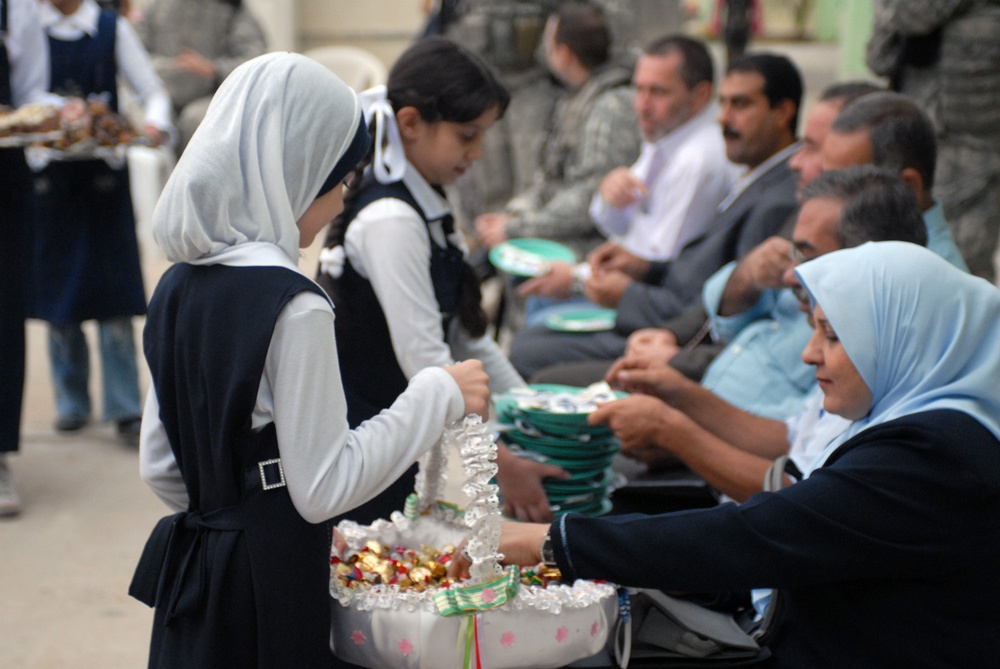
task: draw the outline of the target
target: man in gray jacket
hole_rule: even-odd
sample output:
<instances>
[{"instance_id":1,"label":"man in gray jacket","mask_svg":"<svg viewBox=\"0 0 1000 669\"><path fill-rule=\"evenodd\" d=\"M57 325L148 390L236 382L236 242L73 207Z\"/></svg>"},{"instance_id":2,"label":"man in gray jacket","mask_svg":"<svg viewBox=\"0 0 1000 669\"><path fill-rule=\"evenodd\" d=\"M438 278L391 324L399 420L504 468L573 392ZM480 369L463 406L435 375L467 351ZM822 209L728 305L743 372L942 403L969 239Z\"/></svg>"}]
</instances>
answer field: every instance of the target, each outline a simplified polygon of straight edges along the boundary
<instances>
[{"instance_id":1,"label":"man in gray jacket","mask_svg":"<svg viewBox=\"0 0 1000 669\"><path fill-rule=\"evenodd\" d=\"M240 64L267 51L265 38L258 23L241 0L159 0L149 4L136 28L157 72L170 95L177 118L178 139L176 149L179 156L204 116L212 96L223 80Z\"/></svg>"}]
</instances>

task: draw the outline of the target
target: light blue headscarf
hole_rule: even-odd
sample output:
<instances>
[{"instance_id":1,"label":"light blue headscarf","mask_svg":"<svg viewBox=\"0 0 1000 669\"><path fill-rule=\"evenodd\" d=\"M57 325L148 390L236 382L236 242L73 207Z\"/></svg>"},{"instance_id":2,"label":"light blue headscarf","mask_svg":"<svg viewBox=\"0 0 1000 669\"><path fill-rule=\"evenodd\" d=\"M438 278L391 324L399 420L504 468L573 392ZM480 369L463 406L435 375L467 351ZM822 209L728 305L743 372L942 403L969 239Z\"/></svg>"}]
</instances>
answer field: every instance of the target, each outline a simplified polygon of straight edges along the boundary
<instances>
[{"instance_id":1,"label":"light blue headscarf","mask_svg":"<svg viewBox=\"0 0 1000 669\"><path fill-rule=\"evenodd\" d=\"M827 254L797 267L796 274L814 302L820 305L857 370L875 397L869 416L854 422L832 446L836 446L868 427L912 414L937 409L955 409L974 417L1000 440L1000 289L987 281L964 273L926 249L908 242L874 242Z\"/></svg>"}]
</instances>

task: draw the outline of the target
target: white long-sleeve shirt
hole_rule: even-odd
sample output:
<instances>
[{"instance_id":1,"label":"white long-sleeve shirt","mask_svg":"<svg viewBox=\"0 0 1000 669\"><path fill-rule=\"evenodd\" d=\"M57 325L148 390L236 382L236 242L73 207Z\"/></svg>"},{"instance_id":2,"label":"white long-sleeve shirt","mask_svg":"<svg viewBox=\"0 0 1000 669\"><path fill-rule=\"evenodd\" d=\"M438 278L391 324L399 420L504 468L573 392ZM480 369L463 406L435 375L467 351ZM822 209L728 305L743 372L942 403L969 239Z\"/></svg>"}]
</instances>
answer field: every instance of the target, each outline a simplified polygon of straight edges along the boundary
<instances>
[{"instance_id":1,"label":"white long-sleeve shirt","mask_svg":"<svg viewBox=\"0 0 1000 669\"><path fill-rule=\"evenodd\" d=\"M152 65L149 57L131 24L124 18L118 16L116 26L115 55L117 69L139 100L144 109L146 123L172 135L174 131L171 121L171 103L167 92ZM47 2L43 2L39 7L40 22L47 33L58 40L77 41L85 35L93 36L97 34L99 18L101 10L94 0L83 0L77 11L70 15L64 15Z\"/></svg>"},{"instance_id":2,"label":"white long-sleeve shirt","mask_svg":"<svg viewBox=\"0 0 1000 669\"><path fill-rule=\"evenodd\" d=\"M358 273L370 281L386 319L394 352L403 374L410 379L426 367L446 365L465 359L480 359L490 378L490 392L499 393L525 383L493 340L488 337L472 338L457 320L453 319L446 338L441 321L441 316L430 274L431 235L439 246L444 244L445 236L440 220L426 225L416 210L400 200L385 198L370 204L361 210L348 228L344 243L345 253ZM447 201L432 189L412 165L408 165L403 181L429 218L441 217L449 211ZM451 242L465 251L464 243L458 233L452 233Z\"/></svg>"},{"instance_id":3,"label":"white long-sleeve shirt","mask_svg":"<svg viewBox=\"0 0 1000 669\"><path fill-rule=\"evenodd\" d=\"M342 385L334 331L334 315L329 303L315 293L302 293L294 297L280 313L273 332L252 417L252 428L274 422L288 491L295 508L309 522L321 522L369 500L395 480L441 437L443 426L463 416L464 403L460 389L449 374L437 366L414 375L406 391L388 409L351 431L348 426L346 401ZM140 472L143 479L170 508L180 512L188 507L188 495L159 416L159 405L154 386L150 388L144 412L140 442ZM268 259L231 257L226 265L279 265L298 271L277 249Z\"/></svg>"},{"instance_id":4,"label":"white long-sleeve shirt","mask_svg":"<svg viewBox=\"0 0 1000 669\"><path fill-rule=\"evenodd\" d=\"M8 0L8 33L4 42L8 55L13 103L15 107L31 103L59 104L61 99L47 93L49 85L50 65L48 46L39 22L37 0Z\"/></svg>"},{"instance_id":5,"label":"white long-sleeve shirt","mask_svg":"<svg viewBox=\"0 0 1000 669\"><path fill-rule=\"evenodd\" d=\"M740 174L740 168L727 160L721 129L716 121L717 108L710 104L702 112L654 143L643 142L639 159L629 169L647 187L648 195L640 201L624 208L611 207L597 192L591 204L590 214L606 236L616 239L628 251L646 259L661 261L673 259L684 245L705 231L715 219L718 205L727 195Z\"/></svg>"}]
</instances>

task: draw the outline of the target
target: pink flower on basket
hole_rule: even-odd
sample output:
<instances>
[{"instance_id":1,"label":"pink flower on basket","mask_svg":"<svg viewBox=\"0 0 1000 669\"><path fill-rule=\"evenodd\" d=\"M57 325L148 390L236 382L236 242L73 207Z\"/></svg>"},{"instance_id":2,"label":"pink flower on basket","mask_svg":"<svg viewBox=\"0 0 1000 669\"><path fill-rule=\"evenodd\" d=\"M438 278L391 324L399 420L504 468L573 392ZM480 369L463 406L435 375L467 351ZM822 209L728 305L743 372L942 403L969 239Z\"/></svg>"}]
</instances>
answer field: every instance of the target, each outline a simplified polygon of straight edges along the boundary
<instances>
[{"instance_id":1,"label":"pink flower on basket","mask_svg":"<svg viewBox=\"0 0 1000 669\"><path fill-rule=\"evenodd\" d=\"M409 655L413 650L413 646L406 638L400 640L397 647L399 651L404 657Z\"/></svg>"},{"instance_id":2,"label":"pink flower on basket","mask_svg":"<svg viewBox=\"0 0 1000 669\"><path fill-rule=\"evenodd\" d=\"M356 630L352 632L351 637L352 641L357 645L364 645L367 640L364 634L360 630Z\"/></svg>"},{"instance_id":3,"label":"pink flower on basket","mask_svg":"<svg viewBox=\"0 0 1000 669\"><path fill-rule=\"evenodd\" d=\"M596 637L598 635L600 628L599 621L596 621L592 624L590 633L592 637Z\"/></svg>"},{"instance_id":4,"label":"pink flower on basket","mask_svg":"<svg viewBox=\"0 0 1000 669\"><path fill-rule=\"evenodd\" d=\"M492 603L496 598L496 594L494 588L485 588L481 593L483 601L488 604Z\"/></svg>"},{"instance_id":5,"label":"pink flower on basket","mask_svg":"<svg viewBox=\"0 0 1000 669\"><path fill-rule=\"evenodd\" d=\"M561 626L563 627L558 628L556 635L556 639L559 643L566 641L569 636L569 630L565 626Z\"/></svg>"},{"instance_id":6,"label":"pink flower on basket","mask_svg":"<svg viewBox=\"0 0 1000 669\"><path fill-rule=\"evenodd\" d=\"M509 648L513 646L515 642L515 635L509 631L502 634L500 642L504 647Z\"/></svg>"}]
</instances>

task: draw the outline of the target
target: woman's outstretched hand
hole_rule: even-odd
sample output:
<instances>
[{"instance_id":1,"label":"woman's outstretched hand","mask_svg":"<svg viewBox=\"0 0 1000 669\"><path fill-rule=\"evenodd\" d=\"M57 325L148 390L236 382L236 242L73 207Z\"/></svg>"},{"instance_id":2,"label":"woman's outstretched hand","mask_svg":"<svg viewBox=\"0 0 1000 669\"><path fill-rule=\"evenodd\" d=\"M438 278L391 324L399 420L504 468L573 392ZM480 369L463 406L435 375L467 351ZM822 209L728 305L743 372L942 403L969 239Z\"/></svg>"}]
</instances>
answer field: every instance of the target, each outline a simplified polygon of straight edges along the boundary
<instances>
[{"instance_id":1,"label":"woman's outstretched hand","mask_svg":"<svg viewBox=\"0 0 1000 669\"><path fill-rule=\"evenodd\" d=\"M503 563L508 565L533 566L541 562L541 544L544 537L550 530L550 524L526 523L506 521L501 523L501 537L498 551L503 555ZM468 576L471 561L464 554L465 544L463 541L456 550L453 558L449 565L449 575L453 578L460 578Z\"/></svg>"}]
</instances>

